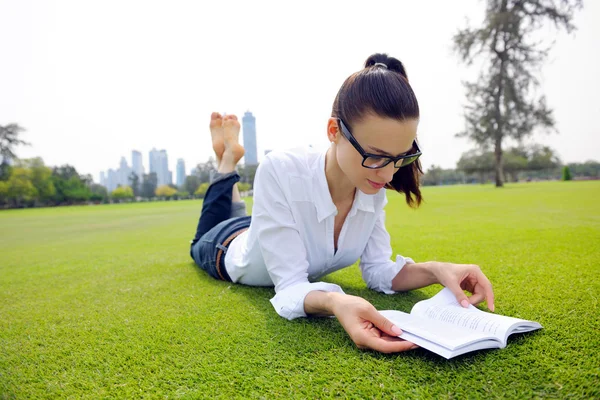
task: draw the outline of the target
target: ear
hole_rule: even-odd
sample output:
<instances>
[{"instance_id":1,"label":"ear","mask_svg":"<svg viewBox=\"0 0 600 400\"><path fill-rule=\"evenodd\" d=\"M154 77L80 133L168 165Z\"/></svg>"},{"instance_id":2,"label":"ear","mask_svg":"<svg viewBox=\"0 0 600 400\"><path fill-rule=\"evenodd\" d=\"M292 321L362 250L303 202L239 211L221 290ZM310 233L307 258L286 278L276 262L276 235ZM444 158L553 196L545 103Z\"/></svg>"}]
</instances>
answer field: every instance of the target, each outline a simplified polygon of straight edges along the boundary
<instances>
[{"instance_id":1,"label":"ear","mask_svg":"<svg viewBox=\"0 0 600 400\"><path fill-rule=\"evenodd\" d=\"M338 141L340 136L339 131L338 120L335 118L331 117L328 119L327 128L327 136L330 142L335 143L339 142Z\"/></svg>"}]
</instances>

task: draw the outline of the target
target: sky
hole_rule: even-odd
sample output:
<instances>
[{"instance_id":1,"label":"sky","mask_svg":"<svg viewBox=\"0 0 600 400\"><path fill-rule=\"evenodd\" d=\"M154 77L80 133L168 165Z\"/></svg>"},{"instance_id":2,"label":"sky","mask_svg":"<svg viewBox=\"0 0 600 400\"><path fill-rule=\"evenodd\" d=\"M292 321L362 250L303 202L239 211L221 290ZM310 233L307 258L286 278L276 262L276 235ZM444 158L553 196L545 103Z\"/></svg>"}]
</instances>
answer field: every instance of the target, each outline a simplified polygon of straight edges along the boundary
<instances>
[{"instance_id":1,"label":"sky","mask_svg":"<svg viewBox=\"0 0 600 400\"><path fill-rule=\"evenodd\" d=\"M131 150L142 151L144 167L148 173L148 153L152 148L167 149L170 169L175 173L177 158L184 158L188 173L197 163L206 161L212 153L208 124L212 110L240 116L249 109L256 118L259 161L264 151L309 145L321 149L327 149L326 125L336 93L346 77L361 69L368 55L381 51L402 60L420 104L421 118L418 133L425 170L433 164L453 169L461 154L475 145L454 135L464 129L463 111L466 100L462 81L475 79L480 71L463 65L452 51L452 36L462 27L479 24L483 19L484 1L475 0L305 1L58 1L0 0L0 126L15 122L27 129L22 138L33 145L15 151L20 158L42 157L47 166L69 164L98 181L100 171L117 168L123 155L131 165ZM578 29L571 35L545 28L544 37L555 42L547 62L539 72L540 90L555 113L557 133L535 135L530 141L551 146L565 163L599 159L600 67L600 2L588 0L573 21Z\"/></svg>"}]
</instances>

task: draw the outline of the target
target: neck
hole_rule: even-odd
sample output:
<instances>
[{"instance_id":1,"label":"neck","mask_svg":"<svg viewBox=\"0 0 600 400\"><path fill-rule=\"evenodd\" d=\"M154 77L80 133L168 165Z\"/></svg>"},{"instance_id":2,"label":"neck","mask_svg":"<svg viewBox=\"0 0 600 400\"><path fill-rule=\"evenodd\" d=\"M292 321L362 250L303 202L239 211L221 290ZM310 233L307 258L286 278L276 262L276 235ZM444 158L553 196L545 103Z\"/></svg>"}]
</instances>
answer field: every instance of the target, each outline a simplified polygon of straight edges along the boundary
<instances>
[{"instance_id":1,"label":"neck","mask_svg":"<svg viewBox=\"0 0 600 400\"><path fill-rule=\"evenodd\" d=\"M349 201L353 201L356 189L356 188L348 179L339 166L335 153L334 145L327 150L325 161L325 173L328 186L334 204L340 204Z\"/></svg>"}]
</instances>

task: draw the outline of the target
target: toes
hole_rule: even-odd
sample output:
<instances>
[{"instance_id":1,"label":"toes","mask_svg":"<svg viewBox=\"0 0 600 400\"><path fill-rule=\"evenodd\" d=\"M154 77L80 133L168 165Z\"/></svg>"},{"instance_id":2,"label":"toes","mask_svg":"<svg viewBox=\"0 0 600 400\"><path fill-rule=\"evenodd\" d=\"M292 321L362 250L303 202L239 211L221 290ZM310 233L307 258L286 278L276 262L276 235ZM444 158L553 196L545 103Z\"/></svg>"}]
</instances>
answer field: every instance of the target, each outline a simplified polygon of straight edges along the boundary
<instances>
[{"instance_id":1,"label":"toes","mask_svg":"<svg viewBox=\"0 0 600 400\"><path fill-rule=\"evenodd\" d=\"M221 118L221 117L220 113L216 112L213 112L211 115L211 120L215 120Z\"/></svg>"}]
</instances>

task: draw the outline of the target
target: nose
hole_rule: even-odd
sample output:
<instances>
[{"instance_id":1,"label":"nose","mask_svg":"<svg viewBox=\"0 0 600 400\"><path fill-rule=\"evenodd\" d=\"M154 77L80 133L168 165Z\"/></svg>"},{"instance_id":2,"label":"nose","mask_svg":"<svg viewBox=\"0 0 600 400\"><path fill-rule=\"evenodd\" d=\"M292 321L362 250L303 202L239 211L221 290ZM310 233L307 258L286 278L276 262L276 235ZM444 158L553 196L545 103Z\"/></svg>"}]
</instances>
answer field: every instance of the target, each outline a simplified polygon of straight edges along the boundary
<instances>
[{"instance_id":1,"label":"nose","mask_svg":"<svg viewBox=\"0 0 600 400\"><path fill-rule=\"evenodd\" d=\"M390 163L384 167L377 170L378 172L377 174L379 178L385 182L385 183L389 183L391 181L396 170L394 166L394 162Z\"/></svg>"}]
</instances>

